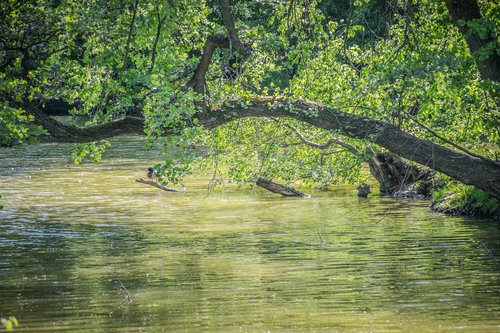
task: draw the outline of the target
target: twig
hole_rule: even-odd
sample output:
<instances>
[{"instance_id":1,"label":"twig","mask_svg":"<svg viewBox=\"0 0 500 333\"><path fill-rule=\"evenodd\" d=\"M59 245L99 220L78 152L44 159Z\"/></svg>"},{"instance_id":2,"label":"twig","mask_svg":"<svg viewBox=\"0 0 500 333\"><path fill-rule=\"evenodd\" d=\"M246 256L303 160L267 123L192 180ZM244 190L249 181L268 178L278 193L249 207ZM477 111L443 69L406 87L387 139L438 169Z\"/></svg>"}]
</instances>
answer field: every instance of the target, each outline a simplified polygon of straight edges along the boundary
<instances>
[{"instance_id":1,"label":"twig","mask_svg":"<svg viewBox=\"0 0 500 333\"><path fill-rule=\"evenodd\" d=\"M375 222L375 224L377 224L381 222L383 220L389 216L389 215L393 210L393 208L389 208L380 219Z\"/></svg>"},{"instance_id":2,"label":"twig","mask_svg":"<svg viewBox=\"0 0 500 333\"><path fill-rule=\"evenodd\" d=\"M124 299L124 301L128 304L126 305L130 305L132 302L130 295L128 291L120 280L117 281L120 283L120 284L123 290L125 291L126 295Z\"/></svg>"},{"instance_id":3,"label":"twig","mask_svg":"<svg viewBox=\"0 0 500 333\"><path fill-rule=\"evenodd\" d=\"M321 242L321 244L324 244L325 243L318 229L316 229L317 234Z\"/></svg>"}]
</instances>

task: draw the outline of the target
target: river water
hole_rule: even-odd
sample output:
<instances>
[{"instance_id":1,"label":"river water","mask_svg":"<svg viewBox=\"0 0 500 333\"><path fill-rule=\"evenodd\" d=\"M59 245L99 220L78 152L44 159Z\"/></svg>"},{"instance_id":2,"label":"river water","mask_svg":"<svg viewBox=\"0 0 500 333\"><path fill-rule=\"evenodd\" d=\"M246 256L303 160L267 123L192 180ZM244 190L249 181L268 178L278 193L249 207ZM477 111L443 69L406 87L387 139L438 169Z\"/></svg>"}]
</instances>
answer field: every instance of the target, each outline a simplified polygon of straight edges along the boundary
<instances>
[{"instance_id":1,"label":"river water","mask_svg":"<svg viewBox=\"0 0 500 333\"><path fill-rule=\"evenodd\" d=\"M145 175L145 170L161 158L156 150L147 150L140 139L124 137L116 141L100 164L67 165L70 145L48 144L0 150L0 192L4 208L0 213L0 317L17 316L20 332L393 332L500 332L500 225L494 221L445 216L431 212L426 201L406 201L377 197L361 200L350 190L335 189L329 192L305 190L313 195L310 199L283 198L260 189L239 189L230 185L223 191L206 191L207 177L194 175L186 180L187 193L169 193L133 181Z\"/></svg>"}]
</instances>

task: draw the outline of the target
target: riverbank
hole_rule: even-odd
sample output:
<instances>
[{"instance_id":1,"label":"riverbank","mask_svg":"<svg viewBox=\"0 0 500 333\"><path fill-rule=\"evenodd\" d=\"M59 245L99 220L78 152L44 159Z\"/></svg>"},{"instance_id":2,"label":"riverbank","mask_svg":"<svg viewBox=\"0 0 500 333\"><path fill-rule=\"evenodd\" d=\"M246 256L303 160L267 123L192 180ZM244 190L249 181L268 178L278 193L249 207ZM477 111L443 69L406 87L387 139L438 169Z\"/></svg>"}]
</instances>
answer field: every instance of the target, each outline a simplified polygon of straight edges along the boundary
<instances>
[{"instance_id":1,"label":"riverbank","mask_svg":"<svg viewBox=\"0 0 500 333\"><path fill-rule=\"evenodd\" d=\"M462 215L476 217L482 217L500 219L500 204L497 199L491 197L483 191L474 187L456 183L453 183L435 191L432 196L431 210L453 215Z\"/></svg>"}]
</instances>

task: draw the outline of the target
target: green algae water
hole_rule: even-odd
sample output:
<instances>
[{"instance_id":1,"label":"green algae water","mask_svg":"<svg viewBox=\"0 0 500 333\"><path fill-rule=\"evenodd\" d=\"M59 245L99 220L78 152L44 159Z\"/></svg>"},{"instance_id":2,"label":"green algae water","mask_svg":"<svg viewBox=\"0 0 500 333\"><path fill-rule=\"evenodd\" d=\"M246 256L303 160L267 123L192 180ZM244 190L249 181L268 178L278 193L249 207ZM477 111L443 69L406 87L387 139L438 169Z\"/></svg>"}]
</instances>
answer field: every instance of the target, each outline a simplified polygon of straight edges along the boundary
<instances>
[{"instance_id":1,"label":"green algae water","mask_svg":"<svg viewBox=\"0 0 500 333\"><path fill-rule=\"evenodd\" d=\"M146 150L141 139L124 137L116 140L100 164L67 165L71 146L47 144L0 150L0 192L4 209L0 213L0 317L16 316L20 323L19 332L411 332L500 332L500 226L494 221L450 217L430 212L427 201L407 201L376 197L360 200L349 190L325 192L310 190L311 199L283 198L260 189L239 189L229 186L223 191L208 192L206 177L194 176L186 180L187 192L169 193L133 181L145 176L146 168L161 158L155 150Z\"/></svg>"}]
</instances>

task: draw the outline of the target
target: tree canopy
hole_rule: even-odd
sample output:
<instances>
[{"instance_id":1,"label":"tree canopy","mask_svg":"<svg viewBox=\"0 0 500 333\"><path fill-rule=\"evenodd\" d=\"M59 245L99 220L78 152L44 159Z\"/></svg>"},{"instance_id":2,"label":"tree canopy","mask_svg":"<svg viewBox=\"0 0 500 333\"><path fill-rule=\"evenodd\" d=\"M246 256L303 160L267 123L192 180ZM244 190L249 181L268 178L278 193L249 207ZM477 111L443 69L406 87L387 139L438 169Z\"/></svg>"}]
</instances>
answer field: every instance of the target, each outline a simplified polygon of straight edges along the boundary
<instances>
[{"instance_id":1,"label":"tree canopy","mask_svg":"<svg viewBox=\"0 0 500 333\"><path fill-rule=\"evenodd\" d=\"M151 142L174 143L184 151L178 159L167 158L157 169L166 181L177 183L195 164L241 183L252 183L260 176L288 181L299 180L327 185L359 179L363 162L369 159L368 152L386 149L405 158L444 173L462 182L480 187L493 196L500 197L500 151L499 50L498 39L500 7L495 1L365 0L294 0L204 1L170 0L17 1L9 0L0 3L0 145L10 145L29 142L34 139L77 143L81 154L103 149L106 138L122 134L145 134ZM60 123L49 115L57 109L90 118L84 128Z\"/></svg>"}]
</instances>

